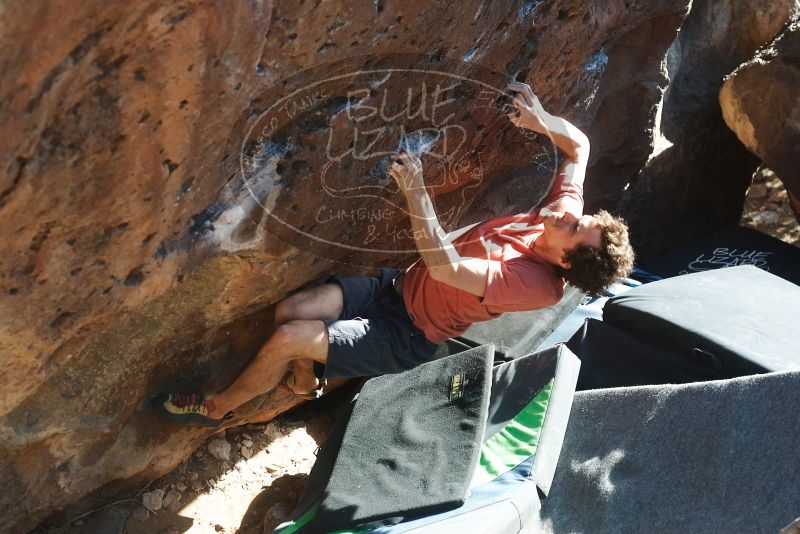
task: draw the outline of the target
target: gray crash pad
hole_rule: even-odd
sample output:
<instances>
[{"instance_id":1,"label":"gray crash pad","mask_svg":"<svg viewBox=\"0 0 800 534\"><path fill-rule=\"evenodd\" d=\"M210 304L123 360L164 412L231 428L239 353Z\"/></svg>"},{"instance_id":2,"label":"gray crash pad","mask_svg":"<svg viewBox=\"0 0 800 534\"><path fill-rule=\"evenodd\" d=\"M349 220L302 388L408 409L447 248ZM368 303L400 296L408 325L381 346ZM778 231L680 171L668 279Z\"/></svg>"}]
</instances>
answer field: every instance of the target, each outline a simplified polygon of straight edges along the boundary
<instances>
[{"instance_id":1,"label":"gray crash pad","mask_svg":"<svg viewBox=\"0 0 800 534\"><path fill-rule=\"evenodd\" d=\"M643 533L731 532L776 533L795 519L800 511L800 455L796 452L800 427L800 372L794 371L683 385L648 386L579 392L575 394L571 417L550 495L543 502L537 520L530 526L530 532Z\"/></svg>"},{"instance_id":2,"label":"gray crash pad","mask_svg":"<svg viewBox=\"0 0 800 534\"><path fill-rule=\"evenodd\" d=\"M478 346L490 343L495 346L497 360L509 360L530 354L535 351L555 345L541 346L542 342L575 310L584 298L584 293L568 285L564 291L564 295L559 302L551 306L530 311L507 313L488 321L473 324L469 329L456 339L470 346Z\"/></svg>"}]
</instances>

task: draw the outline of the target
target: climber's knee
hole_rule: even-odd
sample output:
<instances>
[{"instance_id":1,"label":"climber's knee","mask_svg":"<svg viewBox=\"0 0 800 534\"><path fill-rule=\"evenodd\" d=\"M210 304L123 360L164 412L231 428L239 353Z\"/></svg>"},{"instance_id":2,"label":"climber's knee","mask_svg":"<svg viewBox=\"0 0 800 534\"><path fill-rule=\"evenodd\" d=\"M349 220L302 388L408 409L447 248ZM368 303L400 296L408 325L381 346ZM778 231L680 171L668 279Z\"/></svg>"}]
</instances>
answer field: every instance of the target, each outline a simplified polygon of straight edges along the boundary
<instances>
[{"instance_id":1,"label":"climber's knee","mask_svg":"<svg viewBox=\"0 0 800 534\"><path fill-rule=\"evenodd\" d=\"M292 360L300 358L307 358L322 362L326 361L328 344L327 339L327 328L321 320L292 320L278 326L267 344L261 352L264 356L287 363Z\"/></svg>"},{"instance_id":2,"label":"climber's knee","mask_svg":"<svg viewBox=\"0 0 800 534\"><path fill-rule=\"evenodd\" d=\"M317 287L302 291L286 298L277 305L275 311L275 325L281 325L293 320L301 320L326 319L335 320L340 316L343 306L343 292L338 283L328 283Z\"/></svg>"}]
</instances>

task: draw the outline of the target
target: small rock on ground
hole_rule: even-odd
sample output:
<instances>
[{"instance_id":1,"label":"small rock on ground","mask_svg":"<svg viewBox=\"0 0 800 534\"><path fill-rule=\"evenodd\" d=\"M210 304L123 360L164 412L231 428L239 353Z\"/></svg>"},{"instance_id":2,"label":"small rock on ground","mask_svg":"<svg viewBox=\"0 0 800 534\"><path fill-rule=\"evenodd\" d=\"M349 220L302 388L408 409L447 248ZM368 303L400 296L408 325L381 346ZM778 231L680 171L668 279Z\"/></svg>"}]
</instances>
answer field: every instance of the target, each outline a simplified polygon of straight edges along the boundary
<instances>
[{"instance_id":1,"label":"small rock on ground","mask_svg":"<svg viewBox=\"0 0 800 534\"><path fill-rule=\"evenodd\" d=\"M148 509L152 511L157 511L161 509L163 505L164 489L157 489L143 494L142 495L142 502L144 506Z\"/></svg>"},{"instance_id":2,"label":"small rock on ground","mask_svg":"<svg viewBox=\"0 0 800 534\"><path fill-rule=\"evenodd\" d=\"M216 459L224 461L231 461L231 446L229 442L224 439L216 438L208 442L208 451Z\"/></svg>"}]
</instances>

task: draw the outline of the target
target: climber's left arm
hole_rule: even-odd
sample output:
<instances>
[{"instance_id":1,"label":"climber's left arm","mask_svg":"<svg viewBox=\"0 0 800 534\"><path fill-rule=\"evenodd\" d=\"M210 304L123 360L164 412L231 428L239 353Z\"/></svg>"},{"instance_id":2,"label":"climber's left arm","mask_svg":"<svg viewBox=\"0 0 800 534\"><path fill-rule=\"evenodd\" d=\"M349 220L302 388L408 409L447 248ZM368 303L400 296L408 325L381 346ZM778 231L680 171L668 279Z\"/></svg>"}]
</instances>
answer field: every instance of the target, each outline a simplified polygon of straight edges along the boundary
<instances>
[{"instance_id":1,"label":"climber's left arm","mask_svg":"<svg viewBox=\"0 0 800 534\"><path fill-rule=\"evenodd\" d=\"M411 221L416 246L431 277L435 280L478 296L483 297L486 290L486 283L489 270L489 261L479 258L461 256L453 245L451 237L440 226L432 202L425 187L421 161L407 150L397 156L390 169L390 173L395 180L406 199Z\"/></svg>"}]
</instances>

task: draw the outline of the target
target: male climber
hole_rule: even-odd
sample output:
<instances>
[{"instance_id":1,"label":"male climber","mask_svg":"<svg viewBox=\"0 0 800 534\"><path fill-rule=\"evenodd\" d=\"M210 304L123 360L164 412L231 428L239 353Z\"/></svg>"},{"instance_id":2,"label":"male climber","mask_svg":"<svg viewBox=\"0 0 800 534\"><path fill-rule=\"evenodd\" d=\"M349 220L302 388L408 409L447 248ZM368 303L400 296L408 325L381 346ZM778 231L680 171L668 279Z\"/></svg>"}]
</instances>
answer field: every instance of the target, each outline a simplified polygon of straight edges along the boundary
<instances>
[{"instance_id":1,"label":"male climber","mask_svg":"<svg viewBox=\"0 0 800 534\"><path fill-rule=\"evenodd\" d=\"M515 96L509 118L514 125L548 135L564 154L553 188L541 207L522 214L492 219L449 235L440 226L431 200L425 188L421 160L407 151L397 155L389 171L406 198L420 258L406 270L382 269L378 277L332 277L324 284L289 297L278 304L275 311L276 331L231 386L212 397L200 391L166 393L155 400L156 410L167 418L181 422L213 426L220 423L237 406L279 386L300 395L318 394L320 383L329 378L367 376L404 371L431 360L439 344L463 332L474 322L485 321L505 312L531 310L555 304L561 299L566 282L588 293L600 293L609 284L628 275L634 263L625 222L602 210L594 215L583 215L583 184L589 152L588 138L570 122L547 113L528 85L516 82L508 86Z\"/></svg>"}]
</instances>

